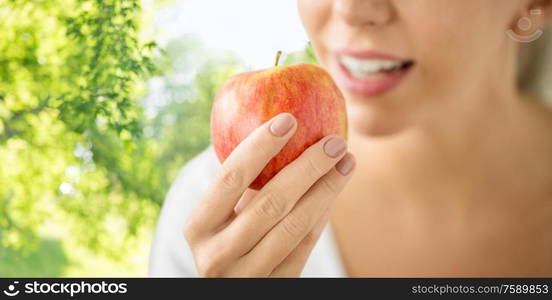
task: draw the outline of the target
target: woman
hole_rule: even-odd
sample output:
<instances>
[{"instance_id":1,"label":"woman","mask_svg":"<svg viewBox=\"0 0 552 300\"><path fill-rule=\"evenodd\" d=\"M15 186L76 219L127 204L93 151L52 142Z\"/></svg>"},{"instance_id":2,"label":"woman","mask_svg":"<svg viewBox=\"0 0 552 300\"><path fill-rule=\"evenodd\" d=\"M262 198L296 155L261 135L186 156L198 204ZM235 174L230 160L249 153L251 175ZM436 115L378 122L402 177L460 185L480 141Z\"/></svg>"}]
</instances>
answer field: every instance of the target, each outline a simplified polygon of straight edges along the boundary
<instances>
[{"instance_id":1,"label":"woman","mask_svg":"<svg viewBox=\"0 0 552 300\"><path fill-rule=\"evenodd\" d=\"M280 115L259 128L237 148L220 169L211 147L184 168L167 197L158 227L151 256L150 274L154 276L531 276L552 276L552 112L527 88L519 88L521 83L542 89L545 75L531 76L552 63L541 59L531 63L539 53L521 56L522 48L536 49L545 37L526 46L522 43L537 39L552 14L551 0L298 0L299 12L320 64L330 72L347 99L350 127L348 143L336 136L326 137L306 151L257 193L246 188L272 156L276 154L293 134L297 125L292 115Z\"/></svg>"}]
</instances>

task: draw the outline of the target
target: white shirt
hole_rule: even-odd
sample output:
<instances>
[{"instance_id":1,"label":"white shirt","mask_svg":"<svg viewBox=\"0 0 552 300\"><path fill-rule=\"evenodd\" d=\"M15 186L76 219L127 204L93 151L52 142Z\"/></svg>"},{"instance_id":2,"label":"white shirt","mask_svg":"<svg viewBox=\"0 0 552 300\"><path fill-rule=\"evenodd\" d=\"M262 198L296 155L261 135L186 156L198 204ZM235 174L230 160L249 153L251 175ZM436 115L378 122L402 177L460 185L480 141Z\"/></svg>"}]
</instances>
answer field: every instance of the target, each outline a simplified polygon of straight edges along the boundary
<instances>
[{"instance_id":1,"label":"white shirt","mask_svg":"<svg viewBox=\"0 0 552 300\"><path fill-rule=\"evenodd\" d=\"M182 233L183 224L192 208L200 198L218 171L220 166L212 146L210 146L182 168L169 191L164 202L158 222L150 255L149 275L153 277L198 277L193 256ZM302 272L302 277L344 277L344 271L331 230L330 226L326 226L318 242L314 248Z\"/></svg>"}]
</instances>

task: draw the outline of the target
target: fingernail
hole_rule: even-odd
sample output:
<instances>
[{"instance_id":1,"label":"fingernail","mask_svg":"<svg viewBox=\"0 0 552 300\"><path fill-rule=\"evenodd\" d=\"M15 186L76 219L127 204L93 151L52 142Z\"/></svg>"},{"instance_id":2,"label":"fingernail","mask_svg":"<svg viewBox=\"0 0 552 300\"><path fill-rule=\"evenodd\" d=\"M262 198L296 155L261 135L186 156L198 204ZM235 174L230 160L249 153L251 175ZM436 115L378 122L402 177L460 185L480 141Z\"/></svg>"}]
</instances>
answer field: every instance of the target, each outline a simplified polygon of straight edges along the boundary
<instances>
[{"instance_id":1,"label":"fingernail","mask_svg":"<svg viewBox=\"0 0 552 300\"><path fill-rule=\"evenodd\" d=\"M324 150L327 155L334 158L338 156L344 152L346 148L346 144L344 140L340 138L336 137L332 138L327 141L326 142L324 146Z\"/></svg>"},{"instance_id":2,"label":"fingernail","mask_svg":"<svg viewBox=\"0 0 552 300\"><path fill-rule=\"evenodd\" d=\"M279 137L281 137L288 133L293 127L295 123L295 119L289 114L287 113L283 113L274 118L270 126L270 130L273 135Z\"/></svg>"},{"instance_id":3,"label":"fingernail","mask_svg":"<svg viewBox=\"0 0 552 300\"><path fill-rule=\"evenodd\" d=\"M348 154L340 160L335 166L337 171L344 176L347 176L354 168L356 163L354 157L350 154Z\"/></svg>"}]
</instances>

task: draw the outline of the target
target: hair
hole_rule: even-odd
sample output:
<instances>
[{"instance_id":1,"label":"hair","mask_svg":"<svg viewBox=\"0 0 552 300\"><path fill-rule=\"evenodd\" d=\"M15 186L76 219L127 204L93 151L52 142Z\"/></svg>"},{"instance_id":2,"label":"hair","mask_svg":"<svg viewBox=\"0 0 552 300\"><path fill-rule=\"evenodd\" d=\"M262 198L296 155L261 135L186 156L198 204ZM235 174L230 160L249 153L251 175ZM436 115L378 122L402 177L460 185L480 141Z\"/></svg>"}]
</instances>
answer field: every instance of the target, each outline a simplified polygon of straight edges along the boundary
<instances>
[{"instance_id":1,"label":"hair","mask_svg":"<svg viewBox=\"0 0 552 300\"><path fill-rule=\"evenodd\" d=\"M519 83L521 90L526 93L530 94L541 99L548 104L552 106L552 27L548 26L544 31L541 37L535 41L521 45L520 56Z\"/></svg>"}]
</instances>

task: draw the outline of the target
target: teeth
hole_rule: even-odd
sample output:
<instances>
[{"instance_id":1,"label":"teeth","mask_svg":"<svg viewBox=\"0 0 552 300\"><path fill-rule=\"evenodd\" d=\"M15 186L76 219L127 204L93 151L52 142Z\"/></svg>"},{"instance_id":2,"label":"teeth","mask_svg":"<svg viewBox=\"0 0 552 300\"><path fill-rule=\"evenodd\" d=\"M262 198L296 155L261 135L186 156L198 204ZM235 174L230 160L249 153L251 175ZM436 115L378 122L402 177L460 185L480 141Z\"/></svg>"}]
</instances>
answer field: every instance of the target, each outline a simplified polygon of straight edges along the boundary
<instances>
[{"instance_id":1,"label":"teeth","mask_svg":"<svg viewBox=\"0 0 552 300\"><path fill-rule=\"evenodd\" d=\"M343 65L354 77L362 78L375 76L382 75L381 73L384 71L390 72L391 71L397 71L401 69L405 64L404 62L392 60L376 59L361 59L349 56L344 55L340 57L340 61Z\"/></svg>"}]
</instances>

